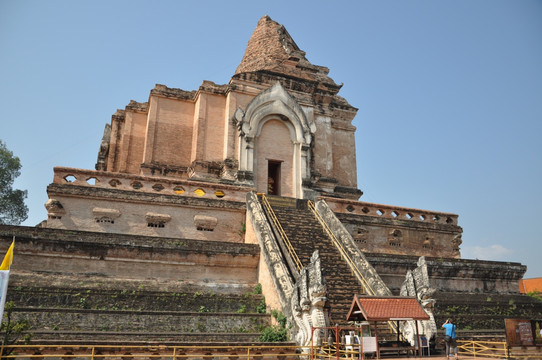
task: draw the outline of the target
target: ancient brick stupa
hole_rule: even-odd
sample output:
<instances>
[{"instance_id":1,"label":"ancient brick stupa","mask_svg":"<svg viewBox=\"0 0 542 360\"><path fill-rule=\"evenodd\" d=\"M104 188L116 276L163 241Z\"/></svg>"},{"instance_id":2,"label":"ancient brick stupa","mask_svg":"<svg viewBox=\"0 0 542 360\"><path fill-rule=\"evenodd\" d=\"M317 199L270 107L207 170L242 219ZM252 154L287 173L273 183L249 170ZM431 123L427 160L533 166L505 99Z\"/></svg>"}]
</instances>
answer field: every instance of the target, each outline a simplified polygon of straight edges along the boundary
<instances>
[{"instance_id":1,"label":"ancient brick stupa","mask_svg":"<svg viewBox=\"0 0 542 360\"><path fill-rule=\"evenodd\" d=\"M291 338L302 345L308 343L307 324L320 325L344 323L353 294L417 296L425 307L429 298L438 300L435 307L426 307L438 319L449 315L446 300L467 293L479 300L513 297L517 305L526 299L518 294L518 282L526 271L522 264L467 260L460 259L461 229L455 214L358 201L363 192L358 189L353 119L358 111L338 94L341 86L328 76L328 68L311 64L283 26L264 15L257 24L241 62L228 84L220 85L205 80L197 90L188 91L160 85L151 90L147 102L131 101L122 111L118 109L105 129L95 170L55 167L53 183L48 186L47 221L39 228L0 226L1 243L6 249L13 235L18 238L9 295L19 303L19 316L30 316L44 339L55 333L36 307L55 309L78 307L77 294L87 293L84 303L109 317L106 335L93 328L95 340L109 340L128 332L148 339L159 333L171 340L187 339L202 330L197 326L168 322L167 330L156 320L151 328L132 318L153 315L155 294L214 292L235 298L260 283L268 310L283 311L291 325ZM235 332L232 326L213 324L204 329L222 340L257 338L257 328ZM74 322L51 310L68 337L77 338L78 332L88 331L84 321ZM73 299L62 304L35 289L66 289L66 297ZM117 304L124 290L137 291L141 300L137 305ZM173 300L161 308L181 316L185 302ZM474 325L481 330L499 327L493 320ZM434 320L426 325L425 334L435 333ZM83 308L78 316L89 316ZM118 312L119 307L131 313Z\"/></svg>"}]
</instances>

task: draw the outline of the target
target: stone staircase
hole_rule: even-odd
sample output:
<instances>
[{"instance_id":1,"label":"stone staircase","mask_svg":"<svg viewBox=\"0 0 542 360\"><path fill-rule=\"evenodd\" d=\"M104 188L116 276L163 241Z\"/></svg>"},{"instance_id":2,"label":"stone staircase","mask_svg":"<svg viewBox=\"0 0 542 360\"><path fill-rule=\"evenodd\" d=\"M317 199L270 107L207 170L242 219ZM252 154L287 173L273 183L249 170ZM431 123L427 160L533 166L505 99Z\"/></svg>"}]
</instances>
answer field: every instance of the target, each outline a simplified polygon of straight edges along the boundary
<instances>
[{"instance_id":1,"label":"stone staircase","mask_svg":"<svg viewBox=\"0 0 542 360\"><path fill-rule=\"evenodd\" d=\"M346 324L345 320L354 294L364 292L361 285L352 272L331 240L324 231L321 225L307 205L307 200L296 199L268 196L267 198L303 266L308 265L312 254L316 249L320 253L321 265L325 278L328 290L327 296L331 309L331 323Z\"/></svg>"},{"instance_id":2,"label":"stone staircase","mask_svg":"<svg viewBox=\"0 0 542 360\"><path fill-rule=\"evenodd\" d=\"M504 319L509 318L538 319L542 318L542 302L523 294L499 294L477 293L437 292L435 295L436 302L434 312L437 326L440 326L448 317L452 317L457 325L460 331L473 332L483 334L498 330L501 336L504 336Z\"/></svg>"},{"instance_id":3,"label":"stone staircase","mask_svg":"<svg viewBox=\"0 0 542 360\"><path fill-rule=\"evenodd\" d=\"M32 343L43 344L124 344L225 342L232 344L257 342L261 331L271 324L271 316L266 313L265 303L255 276L257 268L258 246L183 239L134 238L117 235L54 230L54 231L0 226L0 241L7 243L16 235L16 249L9 284L7 301L13 301L15 306L12 315L13 320L26 319L31 323ZM89 258L82 254L86 251L93 253L99 248L101 257L94 260L108 267L110 272L93 272L81 264ZM114 273L115 266L131 267L132 277L120 276ZM55 266L50 259L59 263L68 256L72 257L73 267ZM142 261L157 254L167 254L167 260ZM237 263L243 270L232 271ZM178 274L174 276L159 277L161 274ZM190 267L194 273L189 277ZM132 249L138 256L133 256Z\"/></svg>"},{"instance_id":4,"label":"stone staircase","mask_svg":"<svg viewBox=\"0 0 542 360\"><path fill-rule=\"evenodd\" d=\"M189 342L207 341L250 342L257 341L261 330L270 323L270 316L265 313L265 300L248 288L231 293L218 293L200 286L186 286L155 281L123 281L94 276L84 278L61 275L28 273L11 276L7 300L15 302L14 318L25 318L32 324L33 342L97 342L102 343L134 341Z\"/></svg>"}]
</instances>

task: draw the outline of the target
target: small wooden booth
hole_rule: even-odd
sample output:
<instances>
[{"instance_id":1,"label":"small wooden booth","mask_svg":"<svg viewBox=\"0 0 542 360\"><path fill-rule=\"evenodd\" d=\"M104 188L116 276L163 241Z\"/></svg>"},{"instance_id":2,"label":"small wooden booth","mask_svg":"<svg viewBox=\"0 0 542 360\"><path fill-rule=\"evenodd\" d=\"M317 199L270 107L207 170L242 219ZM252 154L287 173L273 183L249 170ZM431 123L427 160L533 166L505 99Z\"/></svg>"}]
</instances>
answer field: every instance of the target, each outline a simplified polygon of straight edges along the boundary
<instances>
[{"instance_id":1,"label":"small wooden booth","mask_svg":"<svg viewBox=\"0 0 542 360\"><path fill-rule=\"evenodd\" d=\"M358 322L373 322L375 330L374 339L374 345L376 349L377 358L380 359L380 354L381 348L378 342L377 322L392 322L396 324L397 333L399 343L399 322L404 321L415 321L416 338L417 348L420 356L422 355L420 337L417 320L429 320L430 318L418 302L416 298L412 297L403 297L399 296L383 297L365 296L355 294L346 320ZM387 350L398 351L402 349L398 347L385 348L383 346L382 350ZM403 347L402 350L415 350L415 347L410 346L407 348Z\"/></svg>"}]
</instances>

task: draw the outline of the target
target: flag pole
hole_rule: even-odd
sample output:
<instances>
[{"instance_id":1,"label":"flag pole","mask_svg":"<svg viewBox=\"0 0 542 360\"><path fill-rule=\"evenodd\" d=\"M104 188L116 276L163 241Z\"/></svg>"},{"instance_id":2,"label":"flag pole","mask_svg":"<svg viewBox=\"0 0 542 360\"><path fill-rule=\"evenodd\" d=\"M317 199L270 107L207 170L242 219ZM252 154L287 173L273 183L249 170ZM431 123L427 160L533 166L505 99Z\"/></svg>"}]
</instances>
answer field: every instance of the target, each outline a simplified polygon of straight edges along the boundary
<instances>
[{"instance_id":1,"label":"flag pole","mask_svg":"<svg viewBox=\"0 0 542 360\"><path fill-rule=\"evenodd\" d=\"M10 272L10 267L12 263L13 259L13 252L15 241L15 237L14 235L12 243L8 249L0 267L0 323L2 322L3 318L4 309L7 295L8 284Z\"/></svg>"}]
</instances>

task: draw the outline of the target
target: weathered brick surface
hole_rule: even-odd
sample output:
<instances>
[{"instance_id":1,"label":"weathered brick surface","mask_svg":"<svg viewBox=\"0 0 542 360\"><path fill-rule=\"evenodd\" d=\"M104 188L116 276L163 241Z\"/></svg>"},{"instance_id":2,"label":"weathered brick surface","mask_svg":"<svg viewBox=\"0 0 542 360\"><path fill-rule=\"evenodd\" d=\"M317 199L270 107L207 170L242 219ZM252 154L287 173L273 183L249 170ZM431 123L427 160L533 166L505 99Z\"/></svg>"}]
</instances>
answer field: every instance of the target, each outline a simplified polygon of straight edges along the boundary
<instances>
[{"instance_id":1,"label":"weathered brick surface","mask_svg":"<svg viewBox=\"0 0 542 360\"><path fill-rule=\"evenodd\" d=\"M13 314L14 319L25 319L30 321L34 342L41 342L48 339L62 340L67 339L86 342L93 341L104 342L113 339L125 339L151 341L203 341L256 341L262 328L270 324L271 318L269 314L259 314L257 308L263 301L262 296L253 294L249 288L239 288L236 294L230 286L229 293L213 292L218 289L180 284L167 284L148 281L142 281L133 283L94 277L72 277L67 279L59 275L49 274L36 281L39 276L32 276L32 281L27 281L31 275L22 277L15 275L10 283L8 299L16 304ZM65 285L72 284L71 289L54 285Z\"/></svg>"},{"instance_id":2,"label":"weathered brick surface","mask_svg":"<svg viewBox=\"0 0 542 360\"><path fill-rule=\"evenodd\" d=\"M518 282L526 271L526 267L519 263L447 258L433 257L426 257L431 286L443 292L472 293L501 294L518 294ZM380 275L394 294L398 294L407 272L416 268L419 255L395 255L371 252L364 255Z\"/></svg>"},{"instance_id":3,"label":"weathered brick surface","mask_svg":"<svg viewBox=\"0 0 542 360\"><path fill-rule=\"evenodd\" d=\"M320 66L312 65L305 57L305 53L297 45L283 26L274 21L268 16L264 16L259 21L249 41L243 58L235 73L235 74L248 73L267 70L292 76L311 81L319 81L331 86L337 86L333 80L327 76L329 69Z\"/></svg>"},{"instance_id":4,"label":"weathered brick surface","mask_svg":"<svg viewBox=\"0 0 542 360\"><path fill-rule=\"evenodd\" d=\"M146 290L143 282L135 290L123 289L106 289L86 287L80 285L69 288L54 287L43 284L39 287L27 286L15 276L9 289L8 301L12 301L19 307L78 309L110 310L136 311L142 309L149 311L167 311L227 313L257 313L257 308L264 300L261 295L254 295L249 292L233 294L216 293L209 289L202 289L203 291L189 292L182 288L176 291L158 291Z\"/></svg>"},{"instance_id":5,"label":"weathered brick surface","mask_svg":"<svg viewBox=\"0 0 542 360\"><path fill-rule=\"evenodd\" d=\"M368 215L349 213L342 208L335 214L350 233L362 251L373 253L382 253L400 255L410 255L455 258L460 258L459 245L455 243L460 239L462 231L460 227L454 224L449 224L443 221L440 223L432 221L420 221L415 219L395 218L389 215L381 216L372 213ZM356 207L363 208L378 208L378 204L367 204L359 203ZM428 218L436 215L424 211L423 216ZM413 209L404 209L401 213L414 213ZM390 214L394 211L399 212L391 207L386 212ZM449 214L440 214L444 217Z\"/></svg>"},{"instance_id":6,"label":"weathered brick surface","mask_svg":"<svg viewBox=\"0 0 542 360\"><path fill-rule=\"evenodd\" d=\"M255 333L260 332L262 328L270 323L270 315L266 314L209 313L130 311L120 311L72 309L38 308L18 308L14 314L15 319L22 315L29 320L32 326L41 330L88 331L133 332L150 333L154 331L188 333L192 332L203 333L213 332L220 333L244 333L248 332Z\"/></svg>"},{"instance_id":7,"label":"weathered brick surface","mask_svg":"<svg viewBox=\"0 0 542 360\"><path fill-rule=\"evenodd\" d=\"M504 319L512 318L538 319L542 318L542 302L526 295L520 294L491 294L447 292L439 292L435 294L436 301L435 310L435 319L439 327L447 318L452 316L459 329L484 331L485 330L498 329L504 332Z\"/></svg>"},{"instance_id":8,"label":"weathered brick surface","mask_svg":"<svg viewBox=\"0 0 542 360\"><path fill-rule=\"evenodd\" d=\"M244 203L236 201L222 200L213 195L215 199L206 198L195 196L185 196L168 193L147 192L95 186L82 186L71 184L54 184L49 185L47 190L50 197L61 203L63 207L63 213L60 219L48 218L47 227L52 228L94 231L121 234L143 235L161 237L180 237L204 240L242 242L242 237L237 234L244 220L245 216ZM200 231L194 222L194 217L200 214L213 217L218 220L216 228L211 231ZM112 222L100 222L94 212L96 208L110 209L118 212L119 216ZM166 215L170 220L162 227L149 227L147 214L156 213ZM215 192L215 189L202 187L209 192ZM227 195L229 189L222 189Z\"/></svg>"},{"instance_id":9,"label":"weathered brick surface","mask_svg":"<svg viewBox=\"0 0 542 360\"><path fill-rule=\"evenodd\" d=\"M307 180L306 185L320 191L356 199L361 193L356 188L355 145L353 119L358 110L337 94L341 87L328 76L329 68L310 63L283 26L265 16L259 21L249 42L244 57L228 85L218 85L205 80L197 91L186 91L159 85L150 91L149 103L141 104L132 102L113 116L110 135L104 138L101 144L97 168L108 171L142 175L162 175L175 178L188 178L200 181L239 180L236 184L255 185L242 176L237 178L236 170L245 170L237 165L228 171L228 162L240 162L240 137L244 130L236 128L232 118L237 108L246 109L250 102L278 82L303 110L304 115L314 127L304 138L307 142L306 147L314 148L314 154L321 155L307 161L302 178L298 173L296 179L285 181L283 185L285 190L294 183ZM300 153L297 149L284 164L290 166L303 163ZM326 188L324 179L330 179L334 184L354 191L345 193L331 188ZM283 108L277 108L274 114L286 122L295 124ZM267 166L264 161L255 158L249 160L258 166L257 172L265 173ZM260 141L254 136L256 153L269 144L265 141ZM313 178L323 180L310 183ZM293 195L288 190L283 195ZM284 147L275 145L278 150ZM314 140L308 141L314 134Z\"/></svg>"},{"instance_id":10,"label":"weathered brick surface","mask_svg":"<svg viewBox=\"0 0 542 360\"><path fill-rule=\"evenodd\" d=\"M191 335L213 332L225 334L222 341L255 341L262 328L270 323L270 316L258 313L263 297L252 293L257 281L259 249L257 245L124 235L13 226L0 226L0 247L6 250L15 235L16 245L8 292L8 300L15 303L14 319L25 318L30 321L35 341L47 339L60 339L104 341L113 338L156 340L165 339L188 341ZM237 339L234 334L242 334Z\"/></svg>"}]
</instances>

